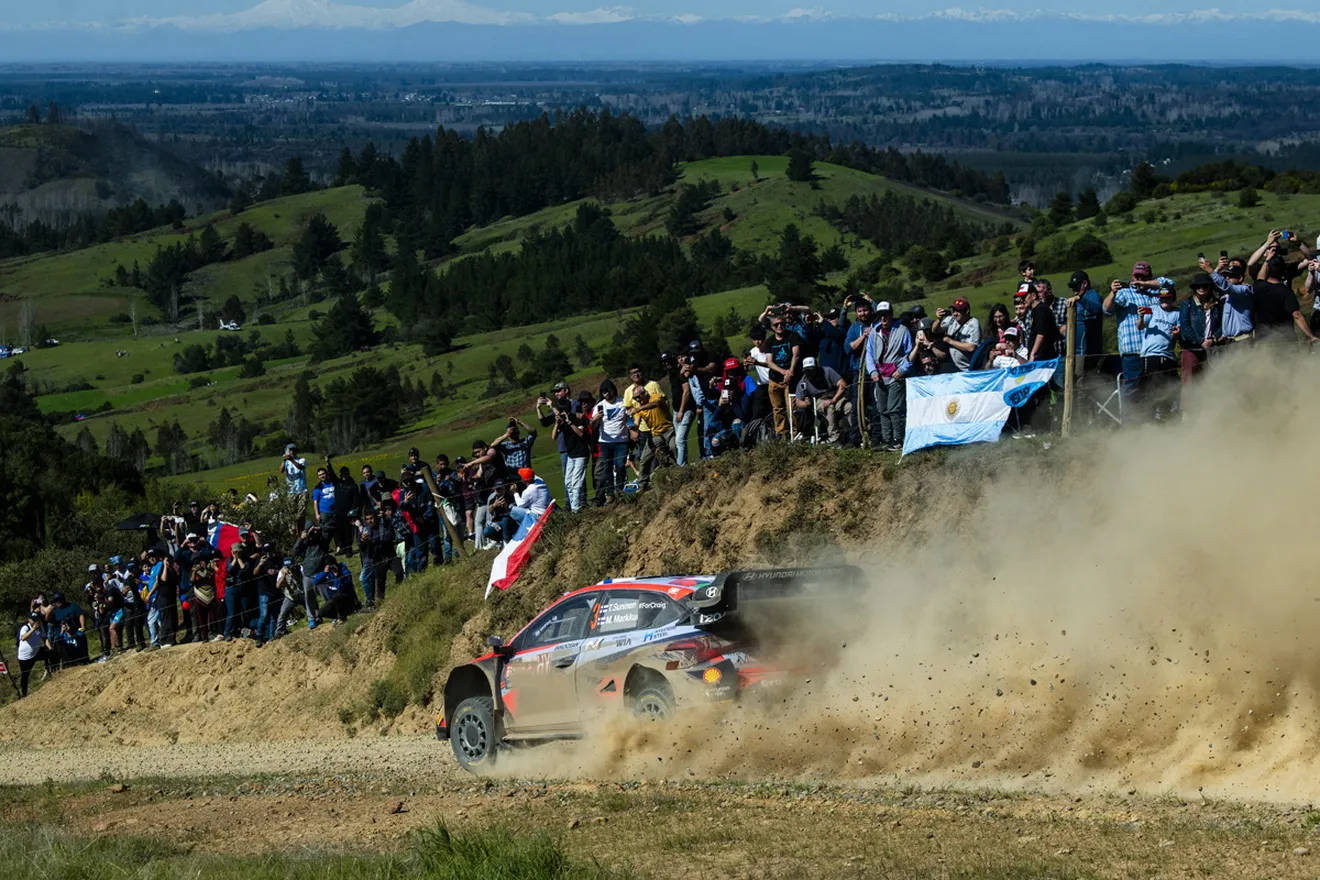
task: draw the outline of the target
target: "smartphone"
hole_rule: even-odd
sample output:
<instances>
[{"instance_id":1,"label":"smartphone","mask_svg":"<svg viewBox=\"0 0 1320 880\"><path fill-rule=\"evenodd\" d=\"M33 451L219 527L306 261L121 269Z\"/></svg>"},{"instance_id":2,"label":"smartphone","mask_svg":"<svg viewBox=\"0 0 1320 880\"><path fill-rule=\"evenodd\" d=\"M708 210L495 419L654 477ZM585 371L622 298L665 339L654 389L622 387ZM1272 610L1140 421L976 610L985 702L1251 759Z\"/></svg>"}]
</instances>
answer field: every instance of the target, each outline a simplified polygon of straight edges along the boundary
<instances>
[{"instance_id":1,"label":"smartphone","mask_svg":"<svg viewBox=\"0 0 1320 880\"><path fill-rule=\"evenodd\" d=\"M1228 258L1228 251L1226 250L1221 250L1220 253L1220 257L1226 259Z\"/></svg>"},{"instance_id":2,"label":"smartphone","mask_svg":"<svg viewBox=\"0 0 1320 880\"><path fill-rule=\"evenodd\" d=\"M1203 260L1205 259L1205 255L1204 252L1198 252L1198 261Z\"/></svg>"},{"instance_id":3,"label":"smartphone","mask_svg":"<svg viewBox=\"0 0 1320 880\"><path fill-rule=\"evenodd\" d=\"M1287 241L1291 239L1291 233L1287 230L1283 230L1281 233L1281 240Z\"/></svg>"},{"instance_id":4,"label":"smartphone","mask_svg":"<svg viewBox=\"0 0 1320 880\"><path fill-rule=\"evenodd\" d=\"M1153 315L1153 309L1149 307L1140 307L1138 311L1142 315Z\"/></svg>"}]
</instances>

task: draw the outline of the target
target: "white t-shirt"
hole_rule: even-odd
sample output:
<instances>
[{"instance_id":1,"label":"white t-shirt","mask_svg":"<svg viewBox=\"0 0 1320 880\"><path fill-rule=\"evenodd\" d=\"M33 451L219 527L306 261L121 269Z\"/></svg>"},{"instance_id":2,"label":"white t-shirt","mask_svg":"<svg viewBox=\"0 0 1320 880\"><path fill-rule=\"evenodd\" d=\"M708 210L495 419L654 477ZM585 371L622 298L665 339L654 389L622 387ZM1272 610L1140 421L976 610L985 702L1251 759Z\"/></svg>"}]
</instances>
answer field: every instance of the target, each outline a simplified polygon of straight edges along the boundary
<instances>
[{"instance_id":1,"label":"white t-shirt","mask_svg":"<svg viewBox=\"0 0 1320 880\"><path fill-rule=\"evenodd\" d=\"M616 398L613 404L603 400L596 404L592 411L592 419L601 419L600 443L620 443L628 441L627 425L628 421L628 413L621 399Z\"/></svg>"},{"instance_id":2,"label":"white t-shirt","mask_svg":"<svg viewBox=\"0 0 1320 880\"><path fill-rule=\"evenodd\" d=\"M281 466L285 475L289 494L306 493L306 458L297 458L292 461L283 459ZM296 460L297 465L293 464Z\"/></svg>"},{"instance_id":3,"label":"white t-shirt","mask_svg":"<svg viewBox=\"0 0 1320 880\"><path fill-rule=\"evenodd\" d=\"M548 487L540 477L536 477L524 490L515 496L515 502L517 506L527 509L535 516L539 518L549 506L551 499L551 495Z\"/></svg>"},{"instance_id":4,"label":"white t-shirt","mask_svg":"<svg viewBox=\"0 0 1320 880\"><path fill-rule=\"evenodd\" d=\"M755 378L758 385L768 385L770 381L770 371L768 367L758 366L753 367ZM751 357L758 362L771 360L770 355L757 347L753 346L750 351Z\"/></svg>"},{"instance_id":5,"label":"white t-shirt","mask_svg":"<svg viewBox=\"0 0 1320 880\"><path fill-rule=\"evenodd\" d=\"M42 628L31 621L27 621L20 627L17 654L19 661L31 660L36 657L43 646L44 637Z\"/></svg>"}]
</instances>

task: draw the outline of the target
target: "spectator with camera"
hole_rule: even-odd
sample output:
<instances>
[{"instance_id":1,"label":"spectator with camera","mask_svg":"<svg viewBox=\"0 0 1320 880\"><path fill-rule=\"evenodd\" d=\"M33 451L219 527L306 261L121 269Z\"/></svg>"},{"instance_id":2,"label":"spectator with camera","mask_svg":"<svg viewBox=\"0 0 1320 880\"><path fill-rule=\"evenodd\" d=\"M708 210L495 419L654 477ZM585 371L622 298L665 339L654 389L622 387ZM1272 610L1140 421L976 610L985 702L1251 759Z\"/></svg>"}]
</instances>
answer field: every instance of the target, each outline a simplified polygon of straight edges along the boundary
<instances>
[{"instance_id":1,"label":"spectator with camera","mask_svg":"<svg viewBox=\"0 0 1320 880\"><path fill-rule=\"evenodd\" d=\"M360 521L358 540L364 558L370 565L364 564L363 571L370 569L371 577L363 583L366 610L375 610L378 604L384 601L388 576L391 570L395 571L397 585L402 579L403 573L396 554L396 539L393 528L389 524L382 522L378 510L365 510Z\"/></svg>"},{"instance_id":2,"label":"spectator with camera","mask_svg":"<svg viewBox=\"0 0 1320 880\"><path fill-rule=\"evenodd\" d=\"M280 470L285 478L287 492L292 495L306 494L306 459L297 455L296 444L288 443L281 461Z\"/></svg>"},{"instance_id":3,"label":"spectator with camera","mask_svg":"<svg viewBox=\"0 0 1320 880\"><path fill-rule=\"evenodd\" d=\"M676 433L668 400L661 394L657 397L652 395L650 388L655 382L633 389L633 416L638 432L638 443L643 447L640 462L640 480L643 485L647 485L656 467L669 467L677 461Z\"/></svg>"},{"instance_id":4,"label":"spectator with camera","mask_svg":"<svg viewBox=\"0 0 1320 880\"><path fill-rule=\"evenodd\" d=\"M876 391L878 417L872 429L872 447L898 451L902 449L905 430L905 414L906 410L905 387L897 373L899 366L912 350L912 337L904 326L894 320L892 308L887 301L876 304L877 324L870 335L865 354L865 369Z\"/></svg>"},{"instance_id":5,"label":"spectator with camera","mask_svg":"<svg viewBox=\"0 0 1320 880\"><path fill-rule=\"evenodd\" d=\"M279 612L283 598L282 592L276 584L281 565L281 558L271 544L262 542L256 565L253 572L255 592L257 619L253 634L257 647L262 647L276 637Z\"/></svg>"},{"instance_id":6,"label":"spectator with camera","mask_svg":"<svg viewBox=\"0 0 1320 880\"><path fill-rule=\"evenodd\" d=\"M1130 402L1135 402L1139 393L1144 362L1141 352L1145 332L1138 327L1139 310L1159 308L1159 292L1161 288L1173 286L1172 279L1154 277L1150 262L1139 261L1134 264L1130 282L1125 285L1117 279L1111 283L1111 289L1103 303L1104 314L1116 317L1123 391Z\"/></svg>"},{"instance_id":7,"label":"spectator with camera","mask_svg":"<svg viewBox=\"0 0 1320 880\"><path fill-rule=\"evenodd\" d=\"M842 425L846 427L848 417L852 412L852 404L848 394L848 383L838 372L827 366L820 365L815 358L808 357L803 360L803 374L797 385L794 397L794 405L801 411L811 414L813 419L823 419L827 427L827 440L840 449L846 445Z\"/></svg>"},{"instance_id":8,"label":"spectator with camera","mask_svg":"<svg viewBox=\"0 0 1320 880\"><path fill-rule=\"evenodd\" d=\"M639 417L643 406L636 400L639 393L644 392L647 399L646 407L649 411L663 405L668 408L665 396L658 383L653 381L647 381L644 366L635 363L629 367L630 382L623 392L623 402L632 420L637 436L637 442L639 449L639 480L644 484L649 482L649 477L655 466L656 451L651 436L651 419ZM668 418L670 425L672 430L672 418Z\"/></svg>"},{"instance_id":9,"label":"spectator with camera","mask_svg":"<svg viewBox=\"0 0 1320 880\"><path fill-rule=\"evenodd\" d=\"M1082 375L1087 376L1097 372L1104 357L1103 322L1103 298L1092 286L1088 273L1077 269L1070 277L1068 286L1072 294L1064 304L1075 306L1076 334L1076 356L1082 360Z\"/></svg>"},{"instance_id":10,"label":"spectator with camera","mask_svg":"<svg viewBox=\"0 0 1320 880\"><path fill-rule=\"evenodd\" d=\"M226 566L225 603L226 619L221 641L230 642L236 637L245 637L253 616L252 611L257 605L257 590L258 564L261 557L256 534L247 528L240 528L239 541L234 544Z\"/></svg>"},{"instance_id":11,"label":"spectator with camera","mask_svg":"<svg viewBox=\"0 0 1320 880\"><path fill-rule=\"evenodd\" d=\"M1177 304L1176 290L1171 286L1160 289L1157 308L1139 307L1137 317L1137 327L1143 333L1141 352L1143 361L1142 374L1142 396L1152 402L1152 413L1155 421L1164 421L1178 411L1177 387L1179 368L1174 356L1174 346L1181 334L1180 313Z\"/></svg>"},{"instance_id":12,"label":"spectator with camera","mask_svg":"<svg viewBox=\"0 0 1320 880\"><path fill-rule=\"evenodd\" d=\"M972 368L971 360L981 342L981 329L979 321L971 315L971 306L965 298L956 298L949 309L937 309L936 314L943 332L943 341L948 351L950 363L959 371L966 371Z\"/></svg>"},{"instance_id":13,"label":"spectator with camera","mask_svg":"<svg viewBox=\"0 0 1320 880\"><path fill-rule=\"evenodd\" d=\"M588 428L574 411L569 400L555 402L552 435L565 451L565 488L570 511L576 513L584 508L586 500L586 470L591 453Z\"/></svg>"},{"instance_id":14,"label":"spectator with camera","mask_svg":"<svg viewBox=\"0 0 1320 880\"><path fill-rule=\"evenodd\" d=\"M562 381L555 383L550 393L539 395L535 404L535 411L541 427L552 428L556 423L557 413L561 406L567 406L571 412L576 410L576 404L572 399L569 385ZM551 431L555 438L561 464L561 472L567 476L568 460L563 433Z\"/></svg>"},{"instance_id":15,"label":"spectator with camera","mask_svg":"<svg viewBox=\"0 0 1320 880\"><path fill-rule=\"evenodd\" d=\"M17 632L17 655L20 671L20 699L28 696L30 673L38 662L45 660L49 665L50 644L46 631L46 623L40 610L32 610Z\"/></svg>"},{"instance_id":16,"label":"spectator with camera","mask_svg":"<svg viewBox=\"0 0 1320 880\"><path fill-rule=\"evenodd\" d=\"M1295 335L1288 332L1290 325L1302 334L1310 345L1318 340L1302 316L1299 303L1291 288L1286 282L1289 272L1289 265L1283 256L1276 253L1269 257L1261 271L1264 279L1256 282L1253 291L1254 318L1258 334L1265 340L1281 342L1295 340ZM1288 351L1281 346L1280 351Z\"/></svg>"},{"instance_id":17,"label":"spectator with camera","mask_svg":"<svg viewBox=\"0 0 1320 880\"><path fill-rule=\"evenodd\" d=\"M1028 351L1023 343L1021 329L1015 324L1011 324L1003 329L999 339L991 349L989 356L989 369L1008 369L1026 363L1028 359Z\"/></svg>"},{"instance_id":18,"label":"spectator with camera","mask_svg":"<svg viewBox=\"0 0 1320 880\"><path fill-rule=\"evenodd\" d=\"M476 549L485 549L485 528L488 523L488 512L487 501L496 480L507 481L507 471L505 467L503 454L499 450L479 438L472 443L472 456L465 469L473 481L475 500L474 531L476 538Z\"/></svg>"},{"instance_id":19,"label":"spectator with camera","mask_svg":"<svg viewBox=\"0 0 1320 880\"><path fill-rule=\"evenodd\" d=\"M518 418L512 416L508 418L505 432L493 442L492 446L502 455L506 470L511 473L530 465L533 446L538 434ZM525 437L521 432L526 431Z\"/></svg>"},{"instance_id":20,"label":"spectator with camera","mask_svg":"<svg viewBox=\"0 0 1320 880\"><path fill-rule=\"evenodd\" d=\"M332 556L327 556L323 561L321 570L312 578L315 588L319 590L323 600L322 616L332 618L336 626L345 624L345 618L356 609L357 602L351 572Z\"/></svg>"},{"instance_id":21,"label":"spectator with camera","mask_svg":"<svg viewBox=\"0 0 1320 880\"><path fill-rule=\"evenodd\" d=\"M832 369L850 383L855 380L855 374L849 375L846 368L848 358L845 346L850 326L845 302L845 308L830 308L818 323L819 342L817 359L820 366Z\"/></svg>"},{"instance_id":22,"label":"spectator with camera","mask_svg":"<svg viewBox=\"0 0 1320 880\"><path fill-rule=\"evenodd\" d=\"M309 627L314 629L319 621L318 608L313 582L316 575L324 569L324 563L329 554L329 540L315 523L310 523L300 535L291 552L292 557L301 561L304 601Z\"/></svg>"},{"instance_id":23,"label":"spectator with camera","mask_svg":"<svg viewBox=\"0 0 1320 880\"><path fill-rule=\"evenodd\" d=\"M120 594L123 602L123 649L141 651L147 646L146 631L146 609L139 591L136 576L130 559L117 555L111 557L109 561L113 571L112 582Z\"/></svg>"},{"instance_id":24,"label":"spectator with camera","mask_svg":"<svg viewBox=\"0 0 1320 880\"><path fill-rule=\"evenodd\" d=\"M767 334L765 325L757 321L750 329L749 335L752 345L748 353L743 359L744 370L756 385L750 392L750 413L753 420L764 419L772 414L772 409L769 396L769 386L771 375L770 369L762 364L769 358L766 342Z\"/></svg>"}]
</instances>

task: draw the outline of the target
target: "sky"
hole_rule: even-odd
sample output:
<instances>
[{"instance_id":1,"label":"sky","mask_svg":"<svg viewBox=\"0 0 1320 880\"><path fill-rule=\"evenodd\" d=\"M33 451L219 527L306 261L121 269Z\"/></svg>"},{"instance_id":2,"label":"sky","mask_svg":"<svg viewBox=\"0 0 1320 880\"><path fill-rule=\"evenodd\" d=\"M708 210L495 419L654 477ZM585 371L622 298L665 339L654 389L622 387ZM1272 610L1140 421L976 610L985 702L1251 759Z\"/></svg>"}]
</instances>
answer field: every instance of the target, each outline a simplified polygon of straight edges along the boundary
<instances>
[{"instance_id":1,"label":"sky","mask_svg":"<svg viewBox=\"0 0 1320 880\"><path fill-rule=\"evenodd\" d=\"M618 8L633 16L660 17L694 14L707 18L735 18L745 16L776 18L795 13L824 11L836 16L871 16L887 13L909 16L929 10L960 7L969 10L1010 10L1021 13L1041 11L1086 14L1141 15L1217 10L1225 14L1258 13L1273 9L1313 11L1313 0L1279 0L1265 4L1236 0L1108 0L1102 6L1079 0L996 0L980 4L951 1L917 8L908 0L739 0L537 0L474 0L471 5L486 10L548 18L560 13L583 13ZM0 25L25 26L55 22L114 24L135 19L173 18L231 14L257 7L259 0L45 0L36 3L6 0L0 4ZM347 5L383 8L402 7L407 0L336 0ZM421 0L441 5L451 0ZM295 0L274 0L278 2L299 2Z\"/></svg>"}]
</instances>

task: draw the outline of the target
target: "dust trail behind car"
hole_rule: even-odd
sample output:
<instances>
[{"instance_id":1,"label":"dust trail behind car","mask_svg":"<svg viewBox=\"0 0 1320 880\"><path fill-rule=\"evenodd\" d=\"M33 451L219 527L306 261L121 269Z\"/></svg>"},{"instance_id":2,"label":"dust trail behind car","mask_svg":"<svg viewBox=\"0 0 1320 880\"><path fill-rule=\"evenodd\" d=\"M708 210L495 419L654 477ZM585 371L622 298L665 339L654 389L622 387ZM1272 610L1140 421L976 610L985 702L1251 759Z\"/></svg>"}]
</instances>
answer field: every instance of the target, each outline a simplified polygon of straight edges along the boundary
<instances>
[{"instance_id":1,"label":"dust trail behind car","mask_svg":"<svg viewBox=\"0 0 1320 880\"><path fill-rule=\"evenodd\" d=\"M1320 590L1316 583L1315 520L1320 413L1308 402L1318 360L1230 350L1205 383L1187 392L1185 419L1045 448L1036 472L986 473L983 502L974 509L949 509L947 535L933 545L874 547L867 569L873 582L863 599L840 601L801 621L797 656L837 659L828 674L807 675L762 701L689 713L670 726L638 725L614 718L584 743L519 762L522 771L614 776L717 775L850 778L1057 788L1130 788L1296 800L1320 796ZM921 503L942 504L942 485L933 479ZM899 516L878 496L874 516ZM863 630L842 638L843 625Z\"/></svg>"}]
</instances>

